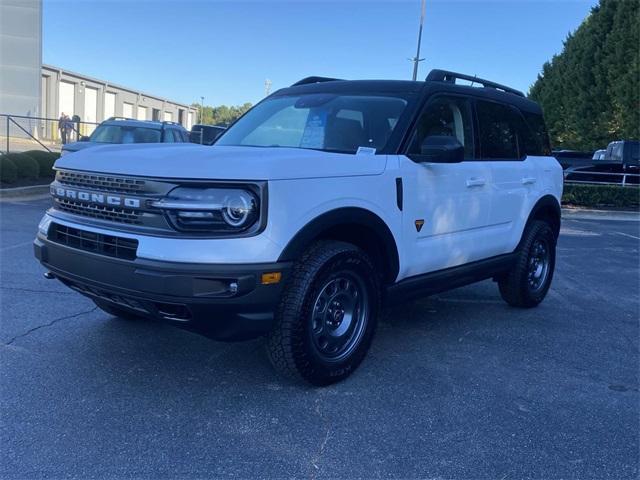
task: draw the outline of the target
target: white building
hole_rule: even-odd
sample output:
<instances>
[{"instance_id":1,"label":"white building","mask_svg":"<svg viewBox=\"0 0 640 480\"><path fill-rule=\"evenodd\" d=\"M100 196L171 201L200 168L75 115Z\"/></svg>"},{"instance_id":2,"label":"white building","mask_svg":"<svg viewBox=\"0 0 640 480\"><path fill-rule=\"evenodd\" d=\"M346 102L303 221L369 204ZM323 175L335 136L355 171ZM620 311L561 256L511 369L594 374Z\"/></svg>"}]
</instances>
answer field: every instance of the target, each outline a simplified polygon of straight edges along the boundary
<instances>
[{"instance_id":1,"label":"white building","mask_svg":"<svg viewBox=\"0 0 640 480\"><path fill-rule=\"evenodd\" d=\"M15 115L17 123L40 138L56 138L57 130L54 122L33 121L16 117L40 117L56 119L63 112L71 117L77 115L85 122L99 122L112 116L119 116L149 120L173 121L183 124L188 130L197 120L197 109L190 106L82 74L69 71L59 67L42 64L42 0L0 0L0 115ZM12 123L10 136L25 134ZM90 126L84 126L82 134L90 133Z\"/></svg>"}]
</instances>

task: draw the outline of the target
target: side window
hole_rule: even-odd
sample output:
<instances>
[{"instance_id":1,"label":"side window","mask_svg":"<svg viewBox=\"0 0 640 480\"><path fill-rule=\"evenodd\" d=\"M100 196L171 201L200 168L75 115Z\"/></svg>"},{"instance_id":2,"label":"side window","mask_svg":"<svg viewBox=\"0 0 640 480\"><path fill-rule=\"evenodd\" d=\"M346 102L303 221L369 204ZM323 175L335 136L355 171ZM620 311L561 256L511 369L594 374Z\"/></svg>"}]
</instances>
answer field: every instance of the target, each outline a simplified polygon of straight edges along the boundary
<instances>
[{"instance_id":1,"label":"side window","mask_svg":"<svg viewBox=\"0 0 640 480\"><path fill-rule=\"evenodd\" d=\"M476 106L479 128L481 155L482 159L510 159L514 160L520 158L518 146L518 124L521 123L517 114L512 108L501 104L483 101L477 101Z\"/></svg>"},{"instance_id":2,"label":"side window","mask_svg":"<svg viewBox=\"0 0 640 480\"><path fill-rule=\"evenodd\" d=\"M523 112L524 118L530 130L537 141L537 150L536 152L526 149L528 154L532 155L551 156L551 150L549 138L545 123L542 115L528 112Z\"/></svg>"},{"instance_id":3,"label":"side window","mask_svg":"<svg viewBox=\"0 0 640 480\"><path fill-rule=\"evenodd\" d=\"M465 159L474 159L474 146L470 104L468 100L456 97L438 97L428 103L418 121L408 150L408 154L420 154L422 145L425 139L430 136L448 136L455 137L464 148L465 154Z\"/></svg>"},{"instance_id":4,"label":"side window","mask_svg":"<svg viewBox=\"0 0 640 480\"><path fill-rule=\"evenodd\" d=\"M173 129L169 128L165 128L164 132L164 136L163 143L174 143L175 139L174 141Z\"/></svg>"}]
</instances>

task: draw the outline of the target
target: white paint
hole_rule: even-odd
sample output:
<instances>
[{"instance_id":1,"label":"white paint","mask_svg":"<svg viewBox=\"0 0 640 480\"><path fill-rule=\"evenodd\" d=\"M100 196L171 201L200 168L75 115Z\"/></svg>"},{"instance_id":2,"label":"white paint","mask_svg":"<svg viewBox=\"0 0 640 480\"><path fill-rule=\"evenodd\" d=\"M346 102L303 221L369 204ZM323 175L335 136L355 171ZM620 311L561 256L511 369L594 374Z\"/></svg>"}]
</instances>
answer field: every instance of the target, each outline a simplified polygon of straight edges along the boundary
<instances>
[{"instance_id":1,"label":"white paint","mask_svg":"<svg viewBox=\"0 0 640 480\"><path fill-rule=\"evenodd\" d=\"M97 109L98 93L98 89L90 87L85 87L84 92L84 115L82 120L88 122L97 122ZM93 125L81 125L83 135L90 135L96 127Z\"/></svg>"},{"instance_id":2,"label":"white paint","mask_svg":"<svg viewBox=\"0 0 640 480\"><path fill-rule=\"evenodd\" d=\"M133 109L134 105L130 103L124 102L123 105L123 112L122 116L128 118L134 118Z\"/></svg>"},{"instance_id":3,"label":"white paint","mask_svg":"<svg viewBox=\"0 0 640 480\"><path fill-rule=\"evenodd\" d=\"M110 118L115 116L116 94L112 92L106 92L104 100L104 111L103 120Z\"/></svg>"},{"instance_id":4,"label":"white paint","mask_svg":"<svg viewBox=\"0 0 640 480\"><path fill-rule=\"evenodd\" d=\"M58 116L63 112L71 118L75 113L75 84L69 82L61 81L59 85L59 107Z\"/></svg>"}]
</instances>

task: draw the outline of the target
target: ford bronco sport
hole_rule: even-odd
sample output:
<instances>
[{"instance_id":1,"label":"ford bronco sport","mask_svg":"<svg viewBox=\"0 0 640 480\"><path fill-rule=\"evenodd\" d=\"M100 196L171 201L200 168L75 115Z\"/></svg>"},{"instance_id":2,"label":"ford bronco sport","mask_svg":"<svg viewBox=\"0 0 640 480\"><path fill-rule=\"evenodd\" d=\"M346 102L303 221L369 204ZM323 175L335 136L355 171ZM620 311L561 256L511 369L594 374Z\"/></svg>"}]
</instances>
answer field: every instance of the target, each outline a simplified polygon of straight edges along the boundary
<instances>
[{"instance_id":1,"label":"ford bronco sport","mask_svg":"<svg viewBox=\"0 0 640 480\"><path fill-rule=\"evenodd\" d=\"M53 204L39 224L34 253L52 277L93 300L102 309L113 316L158 318L217 339L239 339L265 335L269 360L280 371L321 386L338 381L353 373L370 347L382 304L416 296L431 294L493 277L505 302L515 307L534 307L544 299L552 280L559 229L563 170L551 155L541 109L516 90L482 79L434 69L424 81L346 81L312 76L267 97L232 125L211 148L194 145L119 145L98 147L58 159L51 189Z\"/></svg>"}]
</instances>

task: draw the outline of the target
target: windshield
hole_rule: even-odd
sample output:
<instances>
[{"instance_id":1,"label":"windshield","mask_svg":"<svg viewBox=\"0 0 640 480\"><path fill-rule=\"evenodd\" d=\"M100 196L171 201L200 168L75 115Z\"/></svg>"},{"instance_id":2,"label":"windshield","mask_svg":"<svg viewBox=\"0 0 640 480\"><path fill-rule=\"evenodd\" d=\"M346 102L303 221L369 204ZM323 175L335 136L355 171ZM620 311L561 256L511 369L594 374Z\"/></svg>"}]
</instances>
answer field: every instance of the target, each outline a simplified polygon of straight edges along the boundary
<instances>
[{"instance_id":1,"label":"windshield","mask_svg":"<svg viewBox=\"0 0 640 480\"><path fill-rule=\"evenodd\" d=\"M230 146L283 147L305 148L348 153L355 153L359 147L367 147L381 150L386 144L408 102L403 98L391 96L338 95L334 94L316 93L312 94L272 97L259 104L242 117L217 140L216 145Z\"/></svg>"},{"instance_id":2,"label":"windshield","mask_svg":"<svg viewBox=\"0 0 640 480\"><path fill-rule=\"evenodd\" d=\"M93 142L118 144L139 143L160 143L161 131L157 129L122 125L99 125L89 138Z\"/></svg>"}]
</instances>

